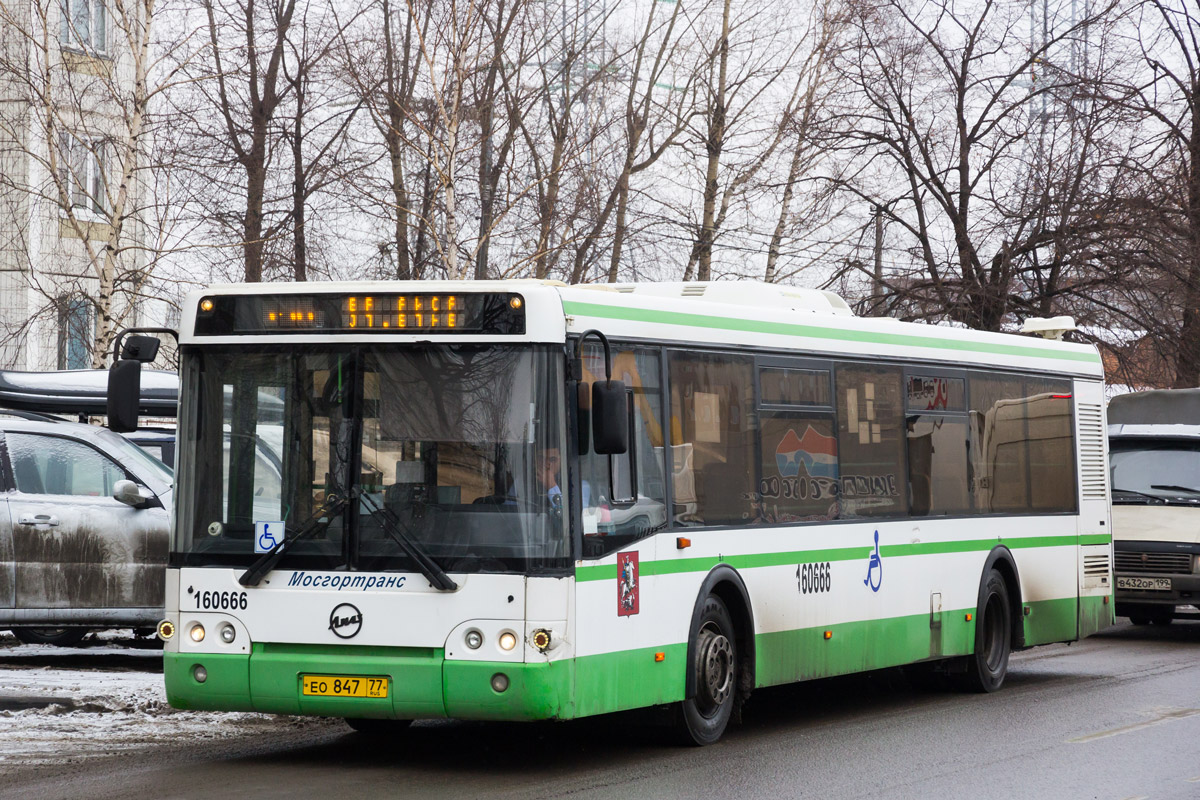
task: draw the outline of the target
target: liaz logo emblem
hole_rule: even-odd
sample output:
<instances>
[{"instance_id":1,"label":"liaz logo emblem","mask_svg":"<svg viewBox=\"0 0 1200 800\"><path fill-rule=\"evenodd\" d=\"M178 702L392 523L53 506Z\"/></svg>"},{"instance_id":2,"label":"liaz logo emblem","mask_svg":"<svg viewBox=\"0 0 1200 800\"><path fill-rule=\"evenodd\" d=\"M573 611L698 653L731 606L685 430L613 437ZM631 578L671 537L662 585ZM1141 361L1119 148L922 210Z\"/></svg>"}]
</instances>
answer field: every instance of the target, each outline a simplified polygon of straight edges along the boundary
<instances>
[{"instance_id":1,"label":"liaz logo emblem","mask_svg":"<svg viewBox=\"0 0 1200 800\"><path fill-rule=\"evenodd\" d=\"M329 623L329 630L341 639L350 639L357 635L362 627L362 614L356 606L348 603L343 603L335 607L330 614Z\"/></svg>"}]
</instances>

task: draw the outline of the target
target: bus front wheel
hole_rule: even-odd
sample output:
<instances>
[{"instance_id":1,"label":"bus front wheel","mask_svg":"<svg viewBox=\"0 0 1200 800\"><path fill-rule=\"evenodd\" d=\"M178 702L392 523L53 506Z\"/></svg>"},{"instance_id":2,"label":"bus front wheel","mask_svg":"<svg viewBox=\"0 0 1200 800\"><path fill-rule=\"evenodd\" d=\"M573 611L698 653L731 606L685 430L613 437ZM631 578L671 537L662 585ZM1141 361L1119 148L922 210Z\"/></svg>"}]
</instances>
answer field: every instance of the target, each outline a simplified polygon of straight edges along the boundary
<instances>
[{"instance_id":1,"label":"bus front wheel","mask_svg":"<svg viewBox=\"0 0 1200 800\"><path fill-rule=\"evenodd\" d=\"M1006 677L1012 638L1012 620L1008 589L1003 577L997 570L991 569L985 576L980 589L976 618L976 629L974 653L967 657L967 670L961 677L961 687L969 691L985 693L996 691L1001 687Z\"/></svg>"},{"instance_id":2,"label":"bus front wheel","mask_svg":"<svg viewBox=\"0 0 1200 800\"><path fill-rule=\"evenodd\" d=\"M694 696L683 701L678 710L678 729L684 743L700 746L712 744L719 740L726 728L733 712L738 684L738 663L734 625L727 607L719 597L710 594L705 598L695 633L693 658L688 668L694 672L695 688Z\"/></svg>"}]
</instances>

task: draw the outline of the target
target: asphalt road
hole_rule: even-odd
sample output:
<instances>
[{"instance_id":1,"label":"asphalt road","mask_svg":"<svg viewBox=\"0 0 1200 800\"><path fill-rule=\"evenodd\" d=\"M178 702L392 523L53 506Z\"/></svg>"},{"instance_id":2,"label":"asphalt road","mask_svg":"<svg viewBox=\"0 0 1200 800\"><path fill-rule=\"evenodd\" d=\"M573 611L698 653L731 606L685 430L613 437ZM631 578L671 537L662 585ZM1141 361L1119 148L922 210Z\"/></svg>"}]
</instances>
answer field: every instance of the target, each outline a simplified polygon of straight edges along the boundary
<instances>
[{"instance_id":1,"label":"asphalt road","mask_svg":"<svg viewBox=\"0 0 1200 800\"><path fill-rule=\"evenodd\" d=\"M1200 798L1200 622L1177 623L1169 628L1135 628L1124 622L1081 643L1045 647L1014 655L1006 688L993 695L970 695L916 688L897 670L756 692L746 707L743 721L716 746L693 750L664 743L664 732L648 715L621 715L601 719L531 725L422 723L395 740L376 740L351 732L337 723L215 742L176 743L136 750L118 757L73 764L67 752L62 763L0 774L0 797L9 798L264 798L350 797L523 798L701 797L716 798Z\"/></svg>"}]
</instances>

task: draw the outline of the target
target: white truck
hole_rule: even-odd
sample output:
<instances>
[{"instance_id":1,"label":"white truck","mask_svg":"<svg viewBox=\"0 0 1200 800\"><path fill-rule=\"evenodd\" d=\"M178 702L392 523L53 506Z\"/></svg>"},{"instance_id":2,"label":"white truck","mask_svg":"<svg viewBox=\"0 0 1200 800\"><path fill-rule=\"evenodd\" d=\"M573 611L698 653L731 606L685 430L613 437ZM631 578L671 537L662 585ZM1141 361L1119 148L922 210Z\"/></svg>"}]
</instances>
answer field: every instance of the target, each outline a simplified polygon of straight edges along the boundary
<instances>
[{"instance_id":1,"label":"white truck","mask_svg":"<svg viewBox=\"0 0 1200 800\"><path fill-rule=\"evenodd\" d=\"M1114 397L1108 405L1108 431L1112 485L1112 514L1116 584L1116 615L1129 617L1132 623L1168 625L1175 619L1200 618L1200 534L1200 388L1138 392Z\"/></svg>"}]
</instances>

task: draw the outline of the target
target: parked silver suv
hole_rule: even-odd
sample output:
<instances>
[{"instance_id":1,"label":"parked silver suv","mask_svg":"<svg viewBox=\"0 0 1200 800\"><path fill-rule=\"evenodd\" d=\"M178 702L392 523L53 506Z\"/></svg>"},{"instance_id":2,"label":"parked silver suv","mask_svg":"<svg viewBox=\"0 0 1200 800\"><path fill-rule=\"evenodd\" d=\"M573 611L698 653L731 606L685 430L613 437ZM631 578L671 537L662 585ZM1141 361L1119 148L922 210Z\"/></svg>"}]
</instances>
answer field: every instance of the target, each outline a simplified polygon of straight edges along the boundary
<instances>
[{"instance_id":1,"label":"parked silver suv","mask_svg":"<svg viewBox=\"0 0 1200 800\"><path fill-rule=\"evenodd\" d=\"M0 630L8 628L23 642L68 645L78 642L91 628L152 628L162 615L173 475L171 469L125 438L105 428L70 422L38 421L0 417L0 472L7 509L0 509Z\"/></svg>"}]
</instances>

